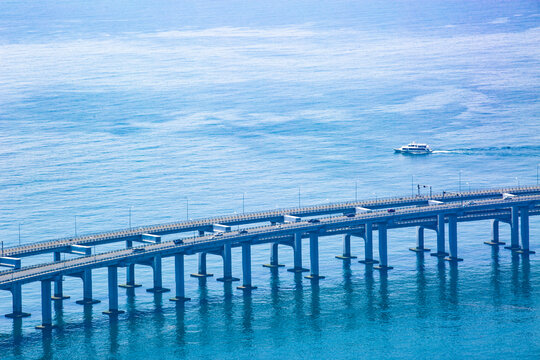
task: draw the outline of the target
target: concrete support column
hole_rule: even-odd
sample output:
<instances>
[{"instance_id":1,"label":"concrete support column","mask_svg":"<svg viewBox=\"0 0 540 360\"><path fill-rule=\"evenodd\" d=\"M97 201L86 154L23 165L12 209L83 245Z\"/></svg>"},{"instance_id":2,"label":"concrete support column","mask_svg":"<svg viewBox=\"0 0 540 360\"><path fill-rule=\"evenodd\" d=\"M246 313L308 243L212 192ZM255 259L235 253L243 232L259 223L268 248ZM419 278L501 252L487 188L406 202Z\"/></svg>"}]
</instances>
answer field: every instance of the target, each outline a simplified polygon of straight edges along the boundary
<instances>
[{"instance_id":1,"label":"concrete support column","mask_svg":"<svg viewBox=\"0 0 540 360\"><path fill-rule=\"evenodd\" d=\"M499 220L493 220L492 225L492 239L493 240L484 242L486 244L493 246L505 245L505 242L503 242L499 241Z\"/></svg>"},{"instance_id":2,"label":"concrete support column","mask_svg":"<svg viewBox=\"0 0 540 360\"><path fill-rule=\"evenodd\" d=\"M136 284L135 281L135 264L130 264L126 266L126 283L124 284L120 284L119 287L128 288L132 288L139 287L143 286L140 284ZM133 241L131 240L126 240L126 248L129 249L133 247Z\"/></svg>"},{"instance_id":3,"label":"concrete support column","mask_svg":"<svg viewBox=\"0 0 540 360\"><path fill-rule=\"evenodd\" d=\"M20 283L15 283L17 284L13 284L10 290L12 294L12 313L4 315L8 318L18 318L27 317L31 315L30 313L26 313L22 311L22 287Z\"/></svg>"},{"instance_id":4,"label":"concrete support column","mask_svg":"<svg viewBox=\"0 0 540 360\"><path fill-rule=\"evenodd\" d=\"M120 314L125 312L122 310L118 310L118 285L117 266L108 266L108 286L109 308L107 311L103 311L103 314L111 315L115 315Z\"/></svg>"},{"instance_id":5,"label":"concrete support column","mask_svg":"<svg viewBox=\"0 0 540 360\"><path fill-rule=\"evenodd\" d=\"M242 244L242 259L243 285L236 288L246 290L252 290L258 287L252 286L251 265L251 244L246 242Z\"/></svg>"},{"instance_id":6,"label":"concrete support column","mask_svg":"<svg viewBox=\"0 0 540 360\"><path fill-rule=\"evenodd\" d=\"M343 240L343 254L341 255L336 256L336 258L344 260L354 259L358 257L352 256L351 253L351 234L345 234Z\"/></svg>"},{"instance_id":7,"label":"concrete support column","mask_svg":"<svg viewBox=\"0 0 540 360\"><path fill-rule=\"evenodd\" d=\"M379 256L380 264L374 267L375 269L384 270L388 270L394 268L388 265L387 252L387 223L379 223L378 226L379 237L378 238L379 252Z\"/></svg>"},{"instance_id":8,"label":"concrete support column","mask_svg":"<svg viewBox=\"0 0 540 360\"><path fill-rule=\"evenodd\" d=\"M445 250L445 215L446 214L442 213L437 215L437 251L436 253L432 253L431 256L442 257L449 255Z\"/></svg>"},{"instance_id":9,"label":"concrete support column","mask_svg":"<svg viewBox=\"0 0 540 360\"><path fill-rule=\"evenodd\" d=\"M431 250L429 249L424 247L424 230L425 230L423 226L419 226L417 229L417 238L416 247L408 249L415 252L428 252Z\"/></svg>"},{"instance_id":10,"label":"concrete support column","mask_svg":"<svg viewBox=\"0 0 540 360\"><path fill-rule=\"evenodd\" d=\"M373 258L373 224L371 223L366 223L365 226L365 259L358 262L362 263L367 264L374 264L379 262L375 260Z\"/></svg>"},{"instance_id":11,"label":"concrete support column","mask_svg":"<svg viewBox=\"0 0 540 360\"><path fill-rule=\"evenodd\" d=\"M464 260L458 257L457 234L457 215L452 214L448 216L449 224L449 244L450 256L446 257L445 260L453 262L458 262Z\"/></svg>"},{"instance_id":12,"label":"concrete support column","mask_svg":"<svg viewBox=\"0 0 540 360\"><path fill-rule=\"evenodd\" d=\"M119 287L126 288L134 288L143 286L140 284L135 284L135 264L130 264L126 266L126 283L124 284L120 284Z\"/></svg>"},{"instance_id":13,"label":"concrete support column","mask_svg":"<svg viewBox=\"0 0 540 360\"><path fill-rule=\"evenodd\" d=\"M239 281L241 279L233 277L232 276L232 262L231 245L232 244L228 243L223 246L222 254L223 262L223 277L217 279L218 281L225 282Z\"/></svg>"},{"instance_id":14,"label":"concrete support column","mask_svg":"<svg viewBox=\"0 0 540 360\"><path fill-rule=\"evenodd\" d=\"M294 243L293 247L294 251L294 267L290 269L288 269L288 271L293 272L304 272L309 271L309 269L303 268L302 265L302 233L295 233L294 236Z\"/></svg>"},{"instance_id":15,"label":"concrete support column","mask_svg":"<svg viewBox=\"0 0 540 360\"><path fill-rule=\"evenodd\" d=\"M279 265L278 254L278 249L279 243L272 243L270 247L271 253L270 259L270 263L268 264L263 264L263 267L274 268L283 267L286 265L280 264Z\"/></svg>"},{"instance_id":16,"label":"concrete support column","mask_svg":"<svg viewBox=\"0 0 540 360\"><path fill-rule=\"evenodd\" d=\"M513 251L516 251L520 249L519 242L519 207L515 206L514 205L511 209L511 245L504 248L509 249Z\"/></svg>"},{"instance_id":17,"label":"concrete support column","mask_svg":"<svg viewBox=\"0 0 540 360\"><path fill-rule=\"evenodd\" d=\"M35 327L38 329L48 329L52 328L52 319L51 296L51 280L41 280L41 296L42 318L42 324Z\"/></svg>"},{"instance_id":18,"label":"concrete support column","mask_svg":"<svg viewBox=\"0 0 540 360\"><path fill-rule=\"evenodd\" d=\"M76 301L77 304L83 305L96 304L102 302L99 300L93 299L92 296L92 276L91 269L85 269L81 275L80 276L83 282L83 299L81 300Z\"/></svg>"},{"instance_id":19,"label":"concrete support column","mask_svg":"<svg viewBox=\"0 0 540 360\"><path fill-rule=\"evenodd\" d=\"M153 265L152 263L153 273L153 288L147 289L146 292L160 293L167 292L171 290L167 288L163 288L162 283L162 260L161 255L156 255L153 259Z\"/></svg>"},{"instance_id":20,"label":"concrete support column","mask_svg":"<svg viewBox=\"0 0 540 360\"><path fill-rule=\"evenodd\" d=\"M529 211L528 207L523 207L520 209L521 221L521 250L518 250L518 253L525 254L533 254L536 252L529 250Z\"/></svg>"},{"instance_id":21,"label":"concrete support column","mask_svg":"<svg viewBox=\"0 0 540 360\"><path fill-rule=\"evenodd\" d=\"M52 296L52 300L61 300L68 299L71 297L63 295L63 276L59 275L54 280L54 295ZM61 261L61 253L59 252L54 252L54 261L56 262Z\"/></svg>"},{"instance_id":22,"label":"concrete support column","mask_svg":"<svg viewBox=\"0 0 540 360\"><path fill-rule=\"evenodd\" d=\"M319 236L317 232L309 232L310 246L310 259L311 271L310 275L304 277L313 280L324 279L324 276L319 276L319 261L318 240Z\"/></svg>"},{"instance_id":23,"label":"concrete support column","mask_svg":"<svg viewBox=\"0 0 540 360\"><path fill-rule=\"evenodd\" d=\"M191 300L185 296L184 272L184 254L175 254L175 277L176 293L175 297L171 298L170 301L174 301L183 302Z\"/></svg>"},{"instance_id":24,"label":"concrete support column","mask_svg":"<svg viewBox=\"0 0 540 360\"><path fill-rule=\"evenodd\" d=\"M198 273L194 273L189 276L193 277L197 277L202 278L207 277L211 277L214 275L210 273L207 273L207 261L206 263L207 258L207 254L206 252L202 252L198 254Z\"/></svg>"}]
</instances>

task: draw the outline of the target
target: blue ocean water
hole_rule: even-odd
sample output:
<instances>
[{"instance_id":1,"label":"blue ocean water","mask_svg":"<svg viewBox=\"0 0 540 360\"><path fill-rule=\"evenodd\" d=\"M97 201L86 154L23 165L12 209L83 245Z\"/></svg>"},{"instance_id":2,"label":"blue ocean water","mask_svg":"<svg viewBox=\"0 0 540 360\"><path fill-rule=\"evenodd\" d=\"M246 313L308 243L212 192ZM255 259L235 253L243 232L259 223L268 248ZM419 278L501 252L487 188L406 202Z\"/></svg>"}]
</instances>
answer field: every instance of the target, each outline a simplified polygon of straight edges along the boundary
<instances>
[{"instance_id":1,"label":"blue ocean water","mask_svg":"<svg viewBox=\"0 0 540 360\"><path fill-rule=\"evenodd\" d=\"M312 204L354 199L371 198L411 194L415 184L430 185L435 192L536 183L540 154L539 84L540 76L540 4L536 1L396 1L385 3L366 1L154 1L21 1L0 2L0 229L4 246L127 227L131 221L134 226L241 212L243 196L246 211L294 206ZM102 315L106 301L86 310L73 302L83 295L80 280L66 278L64 291L73 297L55 309L54 323L60 326L49 336L34 329L40 322L39 284L23 287L24 310L34 314L20 322L0 318L1 359L114 359L393 358L398 359L513 358L540 358L540 275L538 255L525 259L483 245L490 237L490 222L459 225L460 253L465 260L456 269L429 256L419 257L407 250L415 241L414 228L389 232L389 261L394 268L386 277L356 262L347 265L333 257L341 252L340 237L320 239L321 273L327 277L317 285L283 270L274 273L259 265L268 261L268 247L253 248L253 280L258 289L248 296L211 278L205 283L187 279L186 290L192 301L180 306L140 289L120 295L120 307L127 312L115 322ZM424 158L395 155L391 149L414 140L428 142L437 152ZM106 300L106 271L94 271L94 297ZM540 218L531 220L531 248L539 250ZM137 280L150 288L151 269L137 266ZM171 260L164 260L164 285L174 286ZM11 295L0 293L0 313L10 312ZM220 259L209 257L209 271L220 274ZM290 249L283 249L279 259L288 266L293 262ZM240 253L233 250L234 274L240 274ZM196 257L186 257L186 272L196 271ZM50 260L47 255L24 260L25 264ZM355 255L364 252L360 240L352 244ZM433 248L435 239L428 231L425 241ZM501 227L501 237L509 238L509 228Z\"/></svg>"}]
</instances>

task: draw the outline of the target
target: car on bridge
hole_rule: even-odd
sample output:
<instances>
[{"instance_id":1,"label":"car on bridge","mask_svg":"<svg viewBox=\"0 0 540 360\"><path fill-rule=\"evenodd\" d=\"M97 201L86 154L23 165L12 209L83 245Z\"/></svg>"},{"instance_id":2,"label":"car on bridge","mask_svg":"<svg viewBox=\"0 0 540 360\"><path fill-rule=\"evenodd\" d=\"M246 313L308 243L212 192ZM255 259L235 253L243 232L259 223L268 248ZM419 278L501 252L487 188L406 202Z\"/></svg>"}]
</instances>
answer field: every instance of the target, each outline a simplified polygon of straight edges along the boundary
<instances>
[{"instance_id":1,"label":"car on bridge","mask_svg":"<svg viewBox=\"0 0 540 360\"><path fill-rule=\"evenodd\" d=\"M132 251L135 253L144 252L146 251L144 247L135 247L137 248L133 248Z\"/></svg>"},{"instance_id":2,"label":"car on bridge","mask_svg":"<svg viewBox=\"0 0 540 360\"><path fill-rule=\"evenodd\" d=\"M312 219L308 220L308 223L320 223L320 220L318 219Z\"/></svg>"},{"instance_id":3,"label":"car on bridge","mask_svg":"<svg viewBox=\"0 0 540 360\"><path fill-rule=\"evenodd\" d=\"M181 245L185 242L181 239L176 239L173 241L175 245Z\"/></svg>"}]
</instances>

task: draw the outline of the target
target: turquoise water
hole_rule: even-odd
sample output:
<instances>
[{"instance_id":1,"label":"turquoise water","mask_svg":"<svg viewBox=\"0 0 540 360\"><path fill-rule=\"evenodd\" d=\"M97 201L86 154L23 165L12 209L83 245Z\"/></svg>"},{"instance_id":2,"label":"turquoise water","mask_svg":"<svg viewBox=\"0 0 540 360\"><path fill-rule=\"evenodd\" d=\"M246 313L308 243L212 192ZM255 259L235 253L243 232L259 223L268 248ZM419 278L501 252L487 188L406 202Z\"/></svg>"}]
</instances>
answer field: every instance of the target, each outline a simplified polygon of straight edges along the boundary
<instances>
[{"instance_id":1,"label":"turquoise water","mask_svg":"<svg viewBox=\"0 0 540 360\"><path fill-rule=\"evenodd\" d=\"M127 227L131 218L133 226L240 212L244 194L246 211L298 205L298 190L302 205L345 200L368 198L411 194L411 183L430 185L435 192L536 183L540 155L539 84L540 65L540 7L537 1L397 1L385 5L364 1L313 2L292 0L268 2L238 1L157 2L3 1L0 5L0 229L5 247L14 245L26 243L105 230ZM66 278L64 291L72 297L54 312L58 329L46 336L33 328L40 323L39 284L23 287L23 308L33 316L18 322L0 318L0 358L4 359L335 358L505 358L540 358L540 275L538 254L525 259L483 245L490 237L490 222L459 225L460 254L464 259L457 269L432 257L419 258L407 249L415 243L414 228L389 231L389 262L394 268L386 277L356 262L348 264L334 258L341 250L341 237L320 239L321 273L327 277L317 285L282 269L274 273L259 265L268 262L268 246L253 248L253 283L259 287L249 296L210 277L205 284L186 277L186 292L193 300L181 306L140 289L120 293L120 307L127 312L114 322L100 313L106 309L106 271L94 271L94 297L105 301L87 310L73 302L82 296L81 280ZM437 152L427 157L396 156L391 149L414 140L428 142ZM539 251L540 219L531 218L531 248ZM137 281L150 288L151 269L137 266ZM173 288L173 262L164 260L164 284ZM1 292L0 313L10 313L10 293ZM209 256L209 271L220 275L221 261ZM284 247L279 261L290 266L293 254ZM186 257L186 272L196 272L196 257ZM240 276L240 253L235 250L233 272ZM24 260L24 264L51 260L46 255ZM356 256L364 251L358 240L351 245ZM434 248L435 234L426 232L427 245ZM509 228L501 226L501 238L509 239ZM101 246L98 251L117 248Z\"/></svg>"}]
</instances>

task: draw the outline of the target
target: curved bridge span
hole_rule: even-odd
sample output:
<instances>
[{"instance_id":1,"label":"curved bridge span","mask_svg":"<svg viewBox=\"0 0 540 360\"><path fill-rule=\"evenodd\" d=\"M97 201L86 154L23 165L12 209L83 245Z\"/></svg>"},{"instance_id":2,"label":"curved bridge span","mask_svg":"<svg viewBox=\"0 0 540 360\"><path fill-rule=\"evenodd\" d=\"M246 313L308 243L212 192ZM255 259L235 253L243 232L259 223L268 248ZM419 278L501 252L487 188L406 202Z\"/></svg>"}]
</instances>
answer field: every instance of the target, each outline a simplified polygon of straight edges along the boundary
<instances>
[{"instance_id":1,"label":"curved bridge span","mask_svg":"<svg viewBox=\"0 0 540 360\"><path fill-rule=\"evenodd\" d=\"M271 255L268 267L280 267L278 259L278 244L292 247L294 254L294 264L288 271L310 273L305 277L316 281L325 277L319 274L318 243L333 235L343 234L343 253L336 258L348 260L356 258L350 251L351 235L364 239L364 257L359 261L382 271L391 269L387 254L389 229L415 226L418 230L416 247L409 249L416 252L432 252L424 247L424 233L426 229L435 231L437 235L436 249L430 254L456 263L462 260L458 255L457 223L492 219L493 223L493 239L485 244L493 246L505 245L499 238L499 223L510 224L511 233L509 250L525 255L534 254L529 245L529 216L540 215L540 187L519 187L436 195L429 197L400 197L370 201L359 201L276 210L171 223L47 241L6 249L0 258L0 265L12 267L0 273L0 289L11 291L13 312L5 316L14 318L30 316L22 310L22 284L41 281L42 323L38 328L53 327L51 299L59 301L69 298L63 294L63 276L81 277L83 284L83 298L76 303L88 305L100 302L92 297L92 269L108 267L109 310L105 314L114 315L122 312L118 307L118 286L136 287L134 267L136 263L153 267L153 286L148 292L165 292L170 290L162 286L162 257L175 257L175 295L171 301L188 301L184 289L184 256L199 255L199 268L194 277L209 277L206 268L206 257L209 253L221 256L223 261L223 275L216 280L227 282L240 280L233 277L231 251L232 247L242 247L242 285L237 288L247 291L255 289L251 280L251 246L270 243ZM53 262L23 267L21 258L44 253L53 253ZM125 241L126 248L118 251L91 254L92 245ZM186 233L198 230L198 236L162 242L161 235ZM304 268L302 262L302 239L309 239L310 268ZM126 284L118 285L117 267L127 267ZM75 253L83 256L71 260L61 261L61 253ZM373 256L373 231L377 232L378 259ZM236 231L231 231L233 225L243 226ZM54 293L50 288L54 282ZM144 244L134 247L134 243Z\"/></svg>"}]
</instances>

